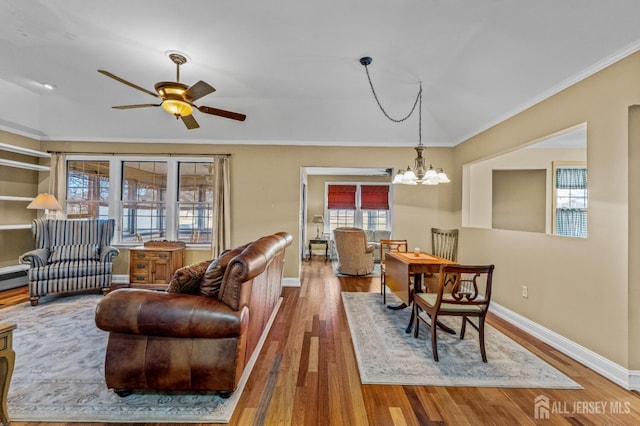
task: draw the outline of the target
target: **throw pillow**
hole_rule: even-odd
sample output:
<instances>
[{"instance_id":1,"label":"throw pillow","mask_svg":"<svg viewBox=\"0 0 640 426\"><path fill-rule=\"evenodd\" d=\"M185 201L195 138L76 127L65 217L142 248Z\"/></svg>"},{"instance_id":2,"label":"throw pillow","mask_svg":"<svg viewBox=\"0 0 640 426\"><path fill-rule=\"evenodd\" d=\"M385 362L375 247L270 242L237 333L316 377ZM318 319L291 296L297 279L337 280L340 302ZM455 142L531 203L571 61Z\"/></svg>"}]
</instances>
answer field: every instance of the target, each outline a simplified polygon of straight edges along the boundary
<instances>
[{"instance_id":1,"label":"throw pillow","mask_svg":"<svg viewBox=\"0 0 640 426\"><path fill-rule=\"evenodd\" d=\"M242 252L246 248L248 244L245 244L236 248L222 252L220 256L210 264L205 273L203 278L200 283L200 295L208 297L217 298L219 290L220 290L225 271L228 264L234 257Z\"/></svg>"},{"instance_id":2,"label":"throw pillow","mask_svg":"<svg viewBox=\"0 0 640 426\"><path fill-rule=\"evenodd\" d=\"M176 270L171 279L166 292L173 293L192 294L197 295L199 292L199 288L200 282L207 268L212 261L209 260L191 265Z\"/></svg>"},{"instance_id":3,"label":"throw pillow","mask_svg":"<svg viewBox=\"0 0 640 426\"><path fill-rule=\"evenodd\" d=\"M97 245L93 244L77 244L75 245L55 246L51 248L51 253L49 257L49 263L68 261L89 260L99 260L99 250Z\"/></svg>"}]
</instances>

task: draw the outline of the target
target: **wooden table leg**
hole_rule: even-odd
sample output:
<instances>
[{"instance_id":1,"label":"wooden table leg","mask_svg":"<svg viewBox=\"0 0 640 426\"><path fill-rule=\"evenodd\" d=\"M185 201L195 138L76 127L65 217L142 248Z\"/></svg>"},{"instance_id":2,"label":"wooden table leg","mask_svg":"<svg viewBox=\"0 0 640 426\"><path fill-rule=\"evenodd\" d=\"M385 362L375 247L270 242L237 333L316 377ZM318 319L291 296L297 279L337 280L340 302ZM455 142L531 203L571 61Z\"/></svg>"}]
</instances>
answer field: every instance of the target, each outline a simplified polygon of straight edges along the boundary
<instances>
[{"instance_id":1,"label":"wooden table leg","mask_svg":"<svg viewBox=\"0 0 640 426\"><path fill-rule=\"evenodd\" d=\"M7 402L8 392L12 374L14 369L15 359L15 353L12 348L12 332L16 327L16 325L0 324L0 395L1 399L0 408L0 420L3 425L8 425L10 421L8 413Z\"/></svg>"}]
</instances>

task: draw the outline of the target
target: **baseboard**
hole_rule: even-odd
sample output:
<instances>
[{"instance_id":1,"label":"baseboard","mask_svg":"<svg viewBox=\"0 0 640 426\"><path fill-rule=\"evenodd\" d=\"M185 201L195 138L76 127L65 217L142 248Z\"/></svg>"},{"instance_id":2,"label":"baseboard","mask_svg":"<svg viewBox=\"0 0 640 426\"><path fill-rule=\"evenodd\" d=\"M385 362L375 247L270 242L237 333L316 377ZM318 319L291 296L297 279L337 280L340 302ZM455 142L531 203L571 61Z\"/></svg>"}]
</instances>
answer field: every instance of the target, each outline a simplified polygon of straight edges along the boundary
<instances>
[{"instance_id":1,"label":"baseboard","mask_svg":"<svg viewBox=\"0 0 640 426\"><path fill-rule=\"evenodd\" d=\"M640 370L630 370L629 373L629 385L628 389L631 390L640 391Z\"/></svg>"},{"instance_id":2,"label":"baseboard","mask_svg":"<svg viewBox=\"0 0 640 426\"><path fill-rule=\"evenodd\" d=\"M129 284L129 275L112 275L112 283L115 284Z\"/></svg>"},{"instance_id":3,"label":"baseboard","mask_svg":"<svg viewBox=\"0 0 640 426\"><path fill-rule=\"evenodd\" d=\"M299 277L284 277L282 281L282 285L285 287L301 287L301 283Z\"/></svg>"},{"instance_id":4,"label":"baseboard","mask_svg":"<svg viewBox=\"0 0 640 426\"><path fill-rule=\"evenodd\" d=\"M628 390L640 390L640 371L636 370L629 370L574 342L553 331L546 328L496 303L491 302L490 312L500 317L533 336L550 345L561 352L607 378L622 387Z\"/></svg>"}]
</instances>

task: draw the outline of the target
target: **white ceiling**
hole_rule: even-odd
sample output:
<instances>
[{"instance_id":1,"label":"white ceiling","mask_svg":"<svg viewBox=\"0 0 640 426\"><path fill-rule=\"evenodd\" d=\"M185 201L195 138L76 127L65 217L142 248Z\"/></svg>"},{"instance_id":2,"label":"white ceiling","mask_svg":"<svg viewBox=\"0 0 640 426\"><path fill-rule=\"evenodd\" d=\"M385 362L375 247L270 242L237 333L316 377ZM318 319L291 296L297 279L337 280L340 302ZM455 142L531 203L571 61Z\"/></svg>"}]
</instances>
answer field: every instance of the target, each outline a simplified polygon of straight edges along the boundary
<instances>
[{"instance_id":1,"label":"white ceiling","mask_svg":"<svg viewBox=\"0 0 640 426\"><path fill-rule=\"evenodd\" d=\"M325 0L217 1L211 0L2 0L0 10L0 129L46 140L59 140L224 143L407 146L418 144L417 113L400 125L385 118L375 103L359 58L373 56L370 73L383 106L394 118L406 115L415 99L421 80L424 88L422 138L426 146L452 146L638 49L640 42L640 0ZM102 68L151 91L156 81L175 80L175 67L163 53L172 49L188 54L192 60L181 68L181 81L189 85L203 79L218 90L195 103L245 113L248 120L240 122L194 112L201 128L190 131L160 108L113 110L112 105L154 103L153 97L97 73ZM39 82L51 82L58 87L52 92L40 87Z\"/></svg>"}]
</instances>

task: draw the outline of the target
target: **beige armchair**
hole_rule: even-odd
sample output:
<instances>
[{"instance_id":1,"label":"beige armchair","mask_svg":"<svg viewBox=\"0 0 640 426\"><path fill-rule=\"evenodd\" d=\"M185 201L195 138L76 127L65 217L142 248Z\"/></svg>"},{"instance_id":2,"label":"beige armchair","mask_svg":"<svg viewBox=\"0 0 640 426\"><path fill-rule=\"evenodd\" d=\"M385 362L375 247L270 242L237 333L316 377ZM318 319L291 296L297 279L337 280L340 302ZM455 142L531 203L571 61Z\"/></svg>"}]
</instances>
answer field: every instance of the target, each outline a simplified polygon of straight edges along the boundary
<instances>
[{"instance_id":1,"label":"beige armchair","mask_svg":"<svg viewBox=\"0 0 640 426\"><path fill-rule=\"evenodd\" d=\"M373 254L376 247L368 244L365 232L362 229L356 228L343 227L334 229L334 240L336 248L338 261L336 270L341 273L349 275L366 275L374 271L374 261Z\"/></svg>"}]
</instances>

